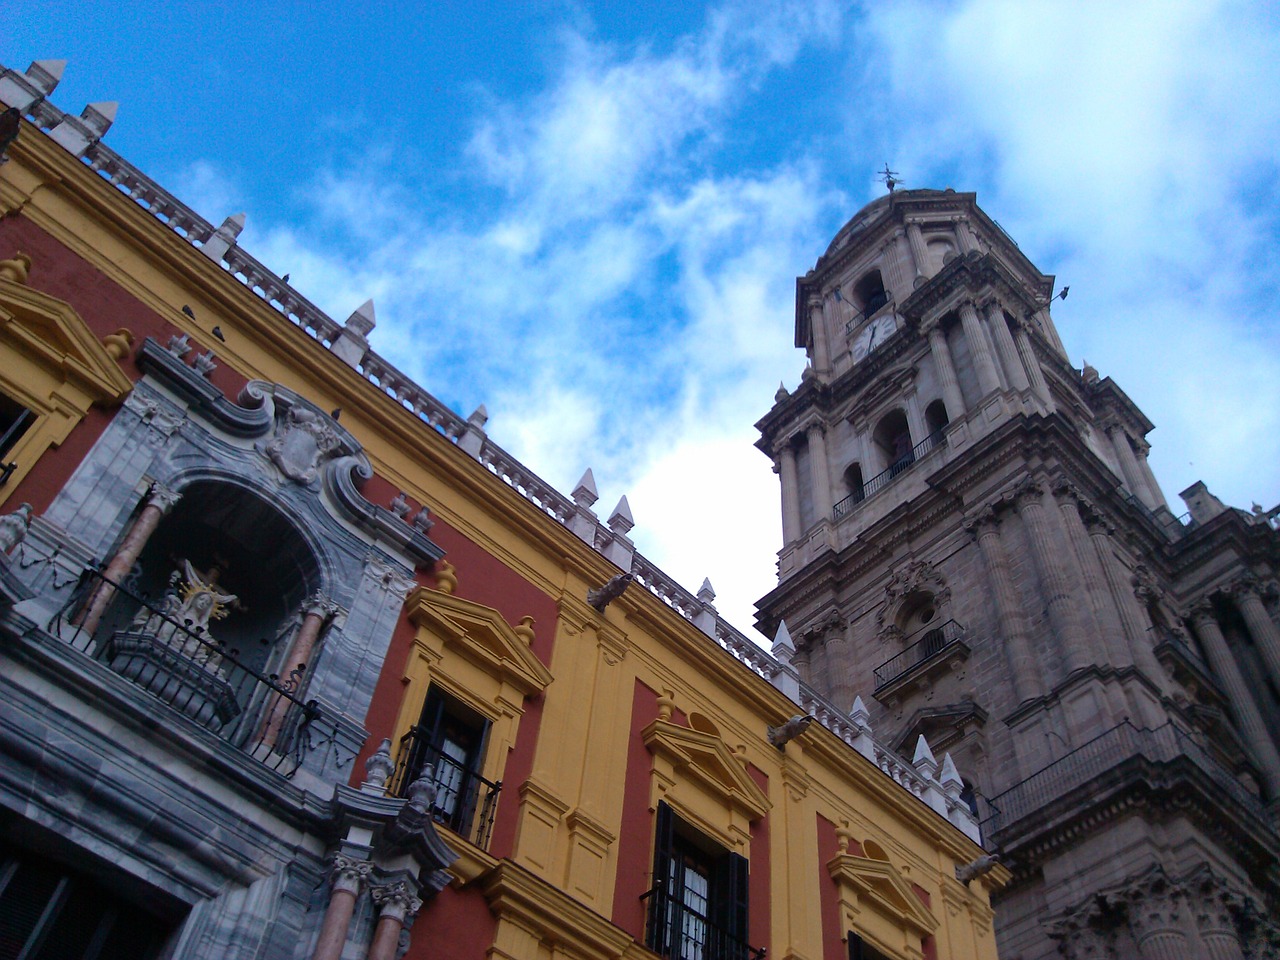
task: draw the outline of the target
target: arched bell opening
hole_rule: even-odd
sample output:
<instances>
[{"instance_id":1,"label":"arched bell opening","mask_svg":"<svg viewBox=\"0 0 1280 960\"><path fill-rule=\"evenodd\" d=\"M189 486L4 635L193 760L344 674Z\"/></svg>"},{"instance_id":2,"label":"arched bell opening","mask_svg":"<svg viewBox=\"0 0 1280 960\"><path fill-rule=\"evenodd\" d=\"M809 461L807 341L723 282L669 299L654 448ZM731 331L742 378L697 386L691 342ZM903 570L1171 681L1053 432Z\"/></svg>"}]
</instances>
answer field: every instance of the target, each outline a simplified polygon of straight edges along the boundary
<instances>
[{"instance_id":1,"label":"arched bell opening","mask_svg":"<svg viewBox=\"0 0 1280 960\"><path fill-rule=\"evenodd\" d=\"M878 269L873 269L861 278L854 286L854 297L863 317L870 317L888 303L889 297L884 285L881 273Z\"/></svg>"},{"instance_id":2,"label":"arched bell opening","mask_svg":"<svg viewBox=\"0 0 1280 960\"><path fill-rule=\"evenodd\" d=\"M877 424L872 435L873 444L879 453L885 469L895 473L905 469L913 462L913 446L906 414L900 408L887 413Z\"/></svg>"},{"instance_id":3,"label":"arched bell opening","mask_svg":"<svg viewBox=\"0 0 1280 960\"><path fill-rule=\"evenodd\" d=\"M940 398L932 401L926 407L924 413L927 428L931 436L939 434L948 425L949 420L944 401Z\"/></svg>"}]
</instances>

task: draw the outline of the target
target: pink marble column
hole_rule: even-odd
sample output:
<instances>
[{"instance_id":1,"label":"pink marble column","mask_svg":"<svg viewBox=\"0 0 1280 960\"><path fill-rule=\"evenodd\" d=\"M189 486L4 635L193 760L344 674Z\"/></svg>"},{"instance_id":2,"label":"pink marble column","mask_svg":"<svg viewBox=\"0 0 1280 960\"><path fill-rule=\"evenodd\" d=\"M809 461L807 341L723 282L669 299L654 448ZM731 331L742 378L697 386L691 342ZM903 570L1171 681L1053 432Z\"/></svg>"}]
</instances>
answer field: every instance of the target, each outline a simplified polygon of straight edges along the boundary
<instances>
[{"instance_id":1,"label":"pink marble column","mask_svg":"<svg viewBox=\"0 0 1280 960\"><path fill-rule=\"evenodd\" d=\"M304 603L302 622L281 665L281 682L286 683L294 669L303 675L311 661L315 646L325 625L337 612L337 605L320 594L315 594ZM260 739L267 747L274 746L291 703L286 697L276 695L263 723Z\"/></svg>"},{"instance_id":2,"label":"pink marble column","mask_svg":"<svg viewBox=\"0 0 1280 960\"><path fill-rule=\"evenodd\" d=\"M339 854L334 858L331 876L332 888L328 905L312 960L340 960L357 899L372 869L372 863Z\"/></svg>"},{"instance_id":3,"label":"pink marble column","mask_svg":"<svg viewBox=\"0 0 1280 960\"><path fill-rule=\"evenodd\" d=\"M114 584L118 583L130 572L160 521L180 499L182 495L156 482L147 495L145 505L134 521L119 548L103 572L104 581L99 581L96 589L75 623L89 635L95 631L108 604L116 592Z\"/></svg>"},{"instance_id":4,"label":"pink marble column","mask_svg":"<svg viewBox=\"0 0 1280 960\"><path fill-rule=\"evenodd\" d=\"M403 880L375 887L371 890L372 899L379 909L379 917L371 946L367 955L368 960L396 960L401 932L407 920L416 914L422 903L408 883Z\"/></svg>"}]
</instances>

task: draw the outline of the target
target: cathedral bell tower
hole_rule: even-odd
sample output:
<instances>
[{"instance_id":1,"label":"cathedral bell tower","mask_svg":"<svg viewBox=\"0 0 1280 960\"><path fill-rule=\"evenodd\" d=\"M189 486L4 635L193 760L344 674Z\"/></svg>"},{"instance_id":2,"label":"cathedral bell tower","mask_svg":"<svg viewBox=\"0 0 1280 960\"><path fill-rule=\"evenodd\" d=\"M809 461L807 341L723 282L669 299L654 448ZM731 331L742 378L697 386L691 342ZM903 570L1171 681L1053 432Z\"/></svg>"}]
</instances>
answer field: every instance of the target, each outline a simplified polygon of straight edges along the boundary
<instances>
[{"instance_id":1,"label":"cathedral bell tower","mask_svg":"<svg viewBox=\"0 0 1280 960\"><path fill-rule=\"evenodd\" d=\"M967 192L898 189L868 205L846 224L797 287L795 342L809 357L800 384L759 421L760 447L781 477L783 529L778 586L759 602L758 626L770 636L786 621L801 678L847 710L861 696L879 733L909 752L921 734L975 775L969 789L988 844L998 848L1016 874L997 919L1003 957L1071 957L1089 939L1090 956L1241 956L1207 948L1218 934L1178 912L1195 889L1223 904L1219 924L1243 951L1262 928L1245 917L1252 910L1274 910L1277 891L1266 873L1280 864L1275 818L1280 790L1280 699L1280 634L1274 602L1280 538L1265 519L1222 507L1188 523L1174 517L1146 460L1150 422L1111 378L1071 366L1050 314L1055 288ZM1159 888L1171 903L1157 932L1133 900ZM1253 681L1235 641L1223 639L1230 632L1276 660ZM1243 576L1253 585L1252 625L1228 601L1228 581ZM1171 953L1151 953L1166 933L1184 945ZM1187 503L1218 502L1197 485Z\"/></svg>"}]
</instances>

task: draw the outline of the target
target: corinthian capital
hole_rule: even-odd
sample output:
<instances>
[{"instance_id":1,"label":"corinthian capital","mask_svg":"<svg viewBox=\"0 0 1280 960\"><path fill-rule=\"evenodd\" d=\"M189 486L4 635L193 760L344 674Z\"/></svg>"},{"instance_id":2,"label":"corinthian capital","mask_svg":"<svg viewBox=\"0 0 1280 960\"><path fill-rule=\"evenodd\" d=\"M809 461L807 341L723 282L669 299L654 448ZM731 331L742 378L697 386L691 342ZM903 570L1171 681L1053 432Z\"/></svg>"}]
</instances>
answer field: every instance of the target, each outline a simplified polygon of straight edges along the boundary
<instances>
[{"instance_id":1,"label":"corinthian capital","mask_svg":"<svg viewBox=\"0 0 1280 960\"><path fill-rule=\"evenodd\" d=\"M155 506L162 514L166 514L182 499L182 494L156 481L152 486L147 496L146 506Z\"/></svg>"},{"instance_id":2,"label":"corinthian capital","mask_svg":"<svg viewBox=\"0 0 1280 960\"><path fill-rule=\"evenodd\" d=\"M339 853L333 857L330 873L330 881L334 891L342 891L358 895L362 887L367 881L373 866L370 861L353 857Z\"/></svg>"},{"instance_id":3,"label":"corinthian capital","mask_svg":"<svg viewBox=\"0 0 1280 960\"><path fill-rule=\"evenodd\" d=\"M370 890L372 901L378 908L380 918L392 918L403 924L407 919L415 915L422 906L422 900L416 896L417 890L405 881L396 881L390 883L374 886Z\"/></svg>"}]
</instances>

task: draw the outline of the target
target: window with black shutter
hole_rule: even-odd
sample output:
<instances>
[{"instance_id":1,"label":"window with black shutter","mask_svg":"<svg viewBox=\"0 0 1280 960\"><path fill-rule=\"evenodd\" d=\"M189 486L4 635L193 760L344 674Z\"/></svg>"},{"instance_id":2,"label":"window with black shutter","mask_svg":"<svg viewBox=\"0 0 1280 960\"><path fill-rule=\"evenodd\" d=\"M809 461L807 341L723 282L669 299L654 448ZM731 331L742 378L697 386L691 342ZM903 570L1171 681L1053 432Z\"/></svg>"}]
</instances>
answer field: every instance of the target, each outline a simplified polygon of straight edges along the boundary
<instances>
[{"instance_id":1,"label":"window with black shutter","mask_svg":"<svg viewBox=\"0 0 1280 960\"><path fill-rule=\"evenodd\" d=\"M35 419L33 412L5 394L0 393L0 486L7 480L10 474L16 468L16 464L11 464L4 458L15 447Z\"/></svg>"},{"instance_id":2,"label":"window with black shutter","mask_svg":"<svg viewBox=\"0 0 1280 960\"><path fill-rule=\"evenodd\" d=\"M739 855L725 850L679 819L665 802L658 803L653 876L654 885L646 895L648 902L647 945L654 951L673 960L752 960L761 954L748 946L748 861Z\"/></svg>"}]
</instances>

